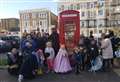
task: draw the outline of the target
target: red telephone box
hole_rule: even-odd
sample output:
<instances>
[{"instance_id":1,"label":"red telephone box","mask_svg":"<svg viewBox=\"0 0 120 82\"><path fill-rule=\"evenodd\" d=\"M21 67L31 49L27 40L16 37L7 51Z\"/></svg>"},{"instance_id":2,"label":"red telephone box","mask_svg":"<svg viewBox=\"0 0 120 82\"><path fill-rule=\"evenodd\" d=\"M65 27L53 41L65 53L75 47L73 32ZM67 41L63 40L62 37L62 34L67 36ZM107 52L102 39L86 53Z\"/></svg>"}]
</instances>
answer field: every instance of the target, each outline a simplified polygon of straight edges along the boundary
<instances>
[{"instance_id":1,"label":"red telephone box","mask_svg":"<svg viewBox=\"0 0 120 82\"><path fill-rule=\"evenodd\" d=\"M73 50L73 47L77 45L79 41L80 37L80 19L79 12L74 10L68 10L61 12L59 16L59 30L60 44L65 44L67 48L67 49L71 51L72 48Z\"/></svg>"}]
</instances>

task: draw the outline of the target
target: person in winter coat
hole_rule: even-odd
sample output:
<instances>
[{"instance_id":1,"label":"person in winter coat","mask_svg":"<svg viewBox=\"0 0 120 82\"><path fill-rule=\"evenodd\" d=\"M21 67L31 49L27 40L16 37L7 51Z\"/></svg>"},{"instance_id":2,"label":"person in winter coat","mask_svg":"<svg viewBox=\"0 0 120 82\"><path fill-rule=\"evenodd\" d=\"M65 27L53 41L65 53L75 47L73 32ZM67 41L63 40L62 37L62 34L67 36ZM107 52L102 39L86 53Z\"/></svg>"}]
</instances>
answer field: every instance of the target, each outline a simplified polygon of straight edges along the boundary
<instances>
[{"instance_id":1,"label":"person in winter coat","mask_svg":"<svg viewBox=\"0 0 120 82\"><path fill-rule=\"evenodd\" d=\"M105 34L100 35L102 36L101 47L102 51L103 63L103 71L105 71L109 70L111 65L111 61L113 58L113 51L111 41Z\"/></svg>"},{"instance_id":2,"label":"person in winter coat","mask_svg":"<svg viewBox=\"0 0 120 82\"><path fill-rule=\"evenodd\" d=\"M17 49L16 48L12 48L11 53L10 51L7 55L8 60L7 58L8 68L8 72L12 75L17 75L19 72L20 66L21 68L22 60L22 56L20 56Z\"/></svg>"},{"instance_id":3,"label":"person in winter coat","mask_svg":"<svg viewBox=\"0 0 120 82\"><path fill-rule=\"evenodd\" d=\"M59 42L59 34L57 33L57 29L56 28L52 28L52 33L49 37L49 39L52 43L52 45L55 51L55 56L58 52L60 47Z\"/></svg>"},{"instance_id":4,"label":"person in winter coat","mask_svg":"<svg viewBox=\"0 0 120 82\"><path fill-rule=\"evenodd\" d=\"M36 48L36 41L35 43L34 39L32 39L31 35L27 35L25 40L24 38L22 42L21 40L21 48L23 53L26 49L27 48L29 47L25 44L27 43L28 43L28 42L32 44L31 50L34 51Z\"/></svg>"},{"instance_id":5,"label":"person in winter coat","mask_svg":"<svg viewBox=\"0 0 120 82\"><path fill-rule=\"evenodd\" d=\"M33 51L30 55L27 55L27 56L23 62L23 64L21 66L18 79L18 82L22 82L23 79L31 79L35 78L36 72L38 68L38 64L36 55L35 55Z\"/></svg>"}]
</instances>

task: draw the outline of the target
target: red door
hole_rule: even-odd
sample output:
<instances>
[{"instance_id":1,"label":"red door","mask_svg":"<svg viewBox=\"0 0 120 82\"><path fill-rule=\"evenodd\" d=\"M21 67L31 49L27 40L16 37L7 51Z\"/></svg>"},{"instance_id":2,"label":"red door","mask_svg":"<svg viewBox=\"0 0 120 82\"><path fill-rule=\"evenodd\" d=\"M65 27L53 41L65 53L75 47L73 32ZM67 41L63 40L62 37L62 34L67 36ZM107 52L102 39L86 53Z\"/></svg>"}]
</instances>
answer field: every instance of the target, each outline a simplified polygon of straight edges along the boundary
<instances>
[{"instance_id":1,"label":"red door","mask_svg":"<svg viewBox=\"0 0 120 82\"><path fill-rule=\"evenodd\" d=\"M80 21L79 12L74 10L66 10L68 11L64 11L60 13L59 20L59 32L60 36L59 34L60 38L60 44L65 44L68 50L68 51L72 51L73 47L77 45L79 41L80 37Z\"/></svg>"}]
</instances>

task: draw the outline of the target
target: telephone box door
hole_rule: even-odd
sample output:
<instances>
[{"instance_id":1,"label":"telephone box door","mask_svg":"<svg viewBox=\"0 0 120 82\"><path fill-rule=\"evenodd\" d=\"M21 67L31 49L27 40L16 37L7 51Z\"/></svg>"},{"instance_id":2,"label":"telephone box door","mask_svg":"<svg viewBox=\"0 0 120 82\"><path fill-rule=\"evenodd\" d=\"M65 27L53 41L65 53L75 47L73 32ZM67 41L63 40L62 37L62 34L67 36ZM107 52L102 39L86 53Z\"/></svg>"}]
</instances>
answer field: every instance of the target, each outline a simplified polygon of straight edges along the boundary
<instances>
[{"instance_id":1,"label":"telephone box door","mask_svg":"<svg viewBox=\"0 0 120 82\"><path fill-rule=\"evenodd\" d=\"M59 22L60 22L59 26L60 42L61 44L65 44L69 52L71 52L73 50L74 46L76 46L78 44L80 37L80 21L79 12L78 11L70 10L66 10L68 11L64 11L60 13L60 15Z\"/></svg>"}]
</instances>

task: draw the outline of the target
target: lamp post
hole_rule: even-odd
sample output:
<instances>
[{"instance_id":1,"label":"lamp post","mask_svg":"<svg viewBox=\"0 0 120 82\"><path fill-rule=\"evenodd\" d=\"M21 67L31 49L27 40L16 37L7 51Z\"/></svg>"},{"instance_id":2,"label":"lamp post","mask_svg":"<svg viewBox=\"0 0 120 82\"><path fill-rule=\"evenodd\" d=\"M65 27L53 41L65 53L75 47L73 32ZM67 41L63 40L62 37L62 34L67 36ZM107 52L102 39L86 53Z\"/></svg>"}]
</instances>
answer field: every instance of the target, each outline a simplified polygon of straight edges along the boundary
<instances>
[{"instance_id":1,"label":"lamp post","mask_svg":"<svg viewBox=\"0 0 120 82\"><path fill-rule=\"evenodd\" d=\"M119 5L116 9L116 12L119 13L120 13L120 7ZM119 26L119 18L116 19L117 25L115 26ZM118 17L118 15L115 16Z\"/></svg>"},{"instance_id":2,"label":"lamp post","mask_svg":"<svg viewBox=\"0 0 120 82\"><path fill-rule=\"evenodd\" d=\"M109 0L109 28L111 25L111 4L112 0Z\"/></svg>"},{"instance_id":3,"label":"lamp post","mask_svg":"<svg viewBox=\"0 0 120 82\"><path fill-rule=\"evenodd\" d=\"M96 18L97 22L96 20L97 26L97 45L99 45L99 41L98 37L99 33L99 26L98 21L99 23L99 17L98 19L99 13L98 14L99 9L99 5L97 1L96 10Z\"/></svg>"}]
</instances>

